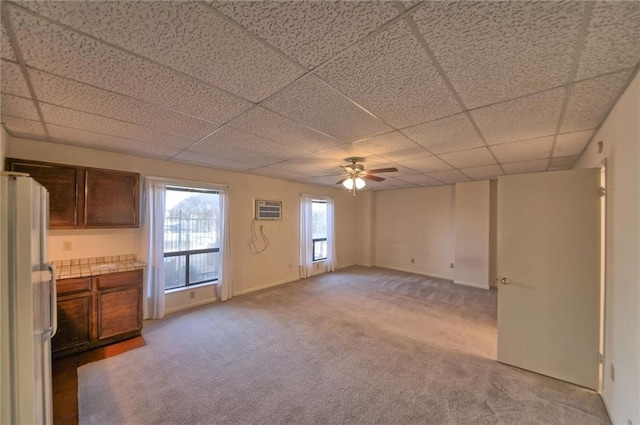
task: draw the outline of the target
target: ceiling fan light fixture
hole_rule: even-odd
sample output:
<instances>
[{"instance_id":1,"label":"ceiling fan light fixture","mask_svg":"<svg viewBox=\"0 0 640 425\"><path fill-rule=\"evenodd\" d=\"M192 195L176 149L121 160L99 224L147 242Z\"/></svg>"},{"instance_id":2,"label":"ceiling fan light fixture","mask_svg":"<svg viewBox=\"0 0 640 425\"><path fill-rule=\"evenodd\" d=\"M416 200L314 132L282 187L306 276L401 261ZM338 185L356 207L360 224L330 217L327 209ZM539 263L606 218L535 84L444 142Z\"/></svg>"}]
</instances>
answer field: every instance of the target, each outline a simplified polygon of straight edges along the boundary
<instances>
[{"instance_id":1,"label":"ceiling fan light fixture","mask_svg":"<svg viewBox=\"0 0 640 425\"><path fill-rule=\"evenodd\" d=\"M360 177L356 177L354 180L355 182L355 186L358 190L363 188L367 185L366 184L365 180Z\"/></svg>"},{"instance_id":2,"label":"ceiling fan light fixture","mask_svg":"<svg viewBox=\"0 0 640 425\"><path fill-rule=\"evenodd\" d=\"M352 190L354 186L354 179L350 178L347 179L342 182L344 183L342 183L345 188L349 190Z\"/></svg>"}]
</instances>

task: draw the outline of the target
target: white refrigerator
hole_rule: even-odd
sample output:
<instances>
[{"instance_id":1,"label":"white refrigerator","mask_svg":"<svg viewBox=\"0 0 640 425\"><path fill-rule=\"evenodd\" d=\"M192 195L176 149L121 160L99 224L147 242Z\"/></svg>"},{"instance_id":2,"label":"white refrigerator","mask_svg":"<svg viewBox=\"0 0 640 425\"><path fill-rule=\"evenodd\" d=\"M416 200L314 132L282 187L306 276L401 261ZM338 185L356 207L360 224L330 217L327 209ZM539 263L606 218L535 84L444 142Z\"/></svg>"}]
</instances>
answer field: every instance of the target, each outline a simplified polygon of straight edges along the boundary
<instances>
[{"instance_id":1,"label":"white refrigerator","mask_svg":"<svg viewBox=\"0 0 640 425\"><path fill-rule=\"evenodd\" d=\"M47 262L48 196L46 189L25 174L4 172L1 176L0 195L1 244L0 281L1 285L0 298L0 424L52 424L51 340L57 329L55 271Z\"/></svg>"}]
</instances>

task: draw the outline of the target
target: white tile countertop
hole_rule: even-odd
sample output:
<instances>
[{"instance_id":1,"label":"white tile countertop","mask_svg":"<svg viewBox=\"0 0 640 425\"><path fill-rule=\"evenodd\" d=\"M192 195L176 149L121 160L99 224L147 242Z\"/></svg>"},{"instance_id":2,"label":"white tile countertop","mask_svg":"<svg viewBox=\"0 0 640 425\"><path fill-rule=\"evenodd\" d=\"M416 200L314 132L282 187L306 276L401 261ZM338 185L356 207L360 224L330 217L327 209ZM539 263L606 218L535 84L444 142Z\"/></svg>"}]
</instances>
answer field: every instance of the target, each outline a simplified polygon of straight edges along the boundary
<instances>
[{"instance_id":1,"label":"white tile countertop","mask_svg":"<svg viewBox=\"0 0 640 425\"><path fill-rule=\"evenodd\" d=\"M87 277L111 273L139 270L144 269L146 264L136 258L136 254L127 254L125 255L109 256L88 258L67 260L54 260L50 262L56 267L56 279L63 279L81 277Z\"/></svg>"}]
</instances>

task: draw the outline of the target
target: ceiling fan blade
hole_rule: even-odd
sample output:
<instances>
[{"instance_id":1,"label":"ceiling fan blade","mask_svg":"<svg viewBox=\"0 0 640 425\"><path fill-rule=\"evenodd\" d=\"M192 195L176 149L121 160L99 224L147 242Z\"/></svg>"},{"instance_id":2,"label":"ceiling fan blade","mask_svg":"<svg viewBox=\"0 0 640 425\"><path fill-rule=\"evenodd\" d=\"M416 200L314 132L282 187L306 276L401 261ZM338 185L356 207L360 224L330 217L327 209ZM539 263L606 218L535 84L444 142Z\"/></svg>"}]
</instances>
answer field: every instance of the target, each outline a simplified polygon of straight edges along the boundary
<instances>
[{"instance_id":1,"label":"ceiling fan blade","mask_svg":"<svg viewBox=\"0 0 640 425\"><path fill-rule=\"evenodd\" d=\"M370 175L366 175L362 177L365 179L372 180L373 180L378 182L383 181L386 179L381 177Z\"/></svg>"},{"instance_id":2,"label":"ceiling fan blade","mask_svg":"<svg viewBox=\"0 0 640 425\"><path fill-rule=\"evenodd\" d=\"M389 167L391 168L383 168L379 169L367 170L368 173L378 173L395 172L399 171L398 169L394 167Z\"/></svg>"},{"instance_id":3,"label":"ceiling fan blade","mask_svg":"<svg viewBox=\"0 0 640 425\"><path fill-rule=\"evenodd\" d=\"M343 178L339 180L336 184L340 184L344 182L346 180L350 178L351 177L343 177Z\"/></svg>"}]
</instances>

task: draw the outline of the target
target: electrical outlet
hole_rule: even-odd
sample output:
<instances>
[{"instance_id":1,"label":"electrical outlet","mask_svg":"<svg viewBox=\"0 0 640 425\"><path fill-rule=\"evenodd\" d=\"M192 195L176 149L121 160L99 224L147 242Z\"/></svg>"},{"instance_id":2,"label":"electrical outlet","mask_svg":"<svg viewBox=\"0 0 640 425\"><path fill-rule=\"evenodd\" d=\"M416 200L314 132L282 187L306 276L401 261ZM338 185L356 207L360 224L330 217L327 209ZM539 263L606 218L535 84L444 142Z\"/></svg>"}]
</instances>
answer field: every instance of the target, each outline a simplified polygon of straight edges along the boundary
<instances>
[{"instance_id":1,"label":"electrical outlet","mask_svg":"<svg viewBox=\"0 0 640 425\"><path fill-rule=\"evenodd\" d=\"M72 242L70 241L63 241L62 244L62 250L65 251L71 251L72 249Z\"/></svg>"},{"instance_id":2,"label":"electrical outlet","mask_svg":"<svg viewBox=\"0 0 640 425\"><path fill-rule=\"evenodd\" d=\"M195 299L195 291L190 291L189 294L189 298L191 299Z\"/></svg>"},{"instance_id":3,"label":"electrical outlet","mask_svg":"<svg viewBox=\"0 0 640 425\"><path fill-rule=\"evenodd\" d=\"M615 382L615 369L613 364L610 364L610 373L611 381L614 382Z\"/></svg>"},{"instance_id":4,"label":"electrical outlet","mask_svg":"<svg viewBox=\"0 0 640 425\"><path fill-rule=\"evenodd\" d=\"M415 263L415 259L413 258L411 258L411 263Z\"/></svg>"},{"instance_id":5,"label":"electrical outlet","mask_svg":"<svg viewBox=\"0 0 640 425\"><path fill-rule=\"evenodd\" d=\"M450 263L450 268L453 269L454 267L454 263Z\"/></svg>"}]
</instances>

